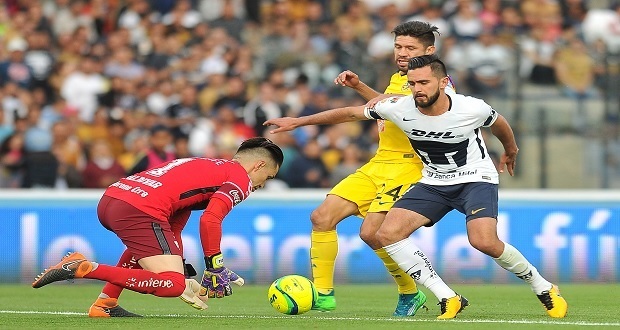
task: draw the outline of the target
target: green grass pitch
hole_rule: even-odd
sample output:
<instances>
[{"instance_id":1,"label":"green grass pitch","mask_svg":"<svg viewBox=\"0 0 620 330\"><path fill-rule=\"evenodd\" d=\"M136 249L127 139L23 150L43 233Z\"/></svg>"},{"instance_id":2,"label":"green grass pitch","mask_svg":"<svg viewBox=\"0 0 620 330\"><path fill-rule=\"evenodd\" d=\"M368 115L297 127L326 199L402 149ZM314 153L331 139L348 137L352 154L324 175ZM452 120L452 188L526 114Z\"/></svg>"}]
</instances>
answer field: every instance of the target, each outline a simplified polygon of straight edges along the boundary
<instances>
[{"instance_id":1,"label":"green grass pitch","mask_svg":"<svg viewBox=\"0 0 620 330\"><path fill-rule=\"evenodd\" d=\"M55 283L40 289L33 289L27 285L0 284L0 329L151 329L325 329L501 329L592 329L620 327L620 284L564 284L559 287L570 305L567 318L556 320L547 316L540 303L526 285L454 285L455 290L470 299L471 305L454 320L440 321L434 319L440 311L433 296L427 291L429 311L420 310L414 318L396 318L390 317L396 302L395 286L389 284L371 285L337 285L338 310L328 313L311 311L303 315L289 316L279 314L269 304L267 298L267 285L252 285L234 288L234 295L221 299L210 299L208 311L196 311L176 298L162 298L125 291L121 298L121 305L128 310L147 316L143 318L89 319L86 314L88 308L99 292L101 285L95 282L85 283Z\"/></svg>"}]
</instances>

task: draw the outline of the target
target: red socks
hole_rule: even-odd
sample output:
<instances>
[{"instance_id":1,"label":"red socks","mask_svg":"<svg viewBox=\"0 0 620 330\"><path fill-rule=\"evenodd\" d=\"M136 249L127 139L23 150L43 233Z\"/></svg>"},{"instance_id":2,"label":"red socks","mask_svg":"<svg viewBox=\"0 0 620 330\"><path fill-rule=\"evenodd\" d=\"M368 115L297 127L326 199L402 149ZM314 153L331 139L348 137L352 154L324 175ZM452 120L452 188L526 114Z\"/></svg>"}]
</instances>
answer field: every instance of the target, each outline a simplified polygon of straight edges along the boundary
<instances>
[{"instance_id":1,"label":"red socks","mask_svg":"<svg viewBox=\"0 0 620 330\"><path fill-rule=\"evenodd\" d=\"M132 269L142 269L142 267L137 263L127 248L121 256L117 264L117 267ZM107 282L102 289L102 293L107 295L108 297L118 299L121 293L124 288L120 286L115 285L111 283Z\"/></svg>"},{"instance_id":2,"label":"red socks","mask_svg":"<svg viewBox=\"0 0 620 330\"><path fill-rule=\"evenodd\" d=\"M98 264L97 268L83 277L88 278L106 281L110 283L127 289L145 294L150 294L161 297L177 297L181 295L185 289L185 278L184 274L170 271L167 272L157 273L141 269L131 269Z\"/></svg>"}]
</instances>

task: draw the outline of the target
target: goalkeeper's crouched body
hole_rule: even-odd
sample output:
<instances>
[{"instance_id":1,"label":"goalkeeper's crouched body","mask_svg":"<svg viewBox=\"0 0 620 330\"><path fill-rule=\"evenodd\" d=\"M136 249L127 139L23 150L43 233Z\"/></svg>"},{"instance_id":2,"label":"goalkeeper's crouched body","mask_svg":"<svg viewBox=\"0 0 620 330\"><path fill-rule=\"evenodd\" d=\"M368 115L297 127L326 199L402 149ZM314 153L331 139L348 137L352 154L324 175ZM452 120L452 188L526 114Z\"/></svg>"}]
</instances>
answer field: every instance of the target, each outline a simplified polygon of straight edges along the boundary
<instances>
[{"instance_id":1,"label":"goalkeeper's crouched body","mask_svg":"<svg viewBox=\"0 0 620 330\"><path fill-rule=\"evenodd\" d=\"M210 297L221 298L232 294L230 282L242 286L244 280L224 266L221 252L222 222L234 206L248 197L251 192L264 187L266 181L275 177L283 161L283 151L269 139L258 137L243 141L232 159L182 158L155 165L149 169L121 179L108 187L97 205L97 215L101 224L116 235L127 248L121 256L116 266L106 265L91 261L79 253L70 253L57 264L47 269L34 280L32 287L39 288L54 282L77 278L97 279L107 282L89 312L90 317L137 316L120 308L118 298L124 289L162 297L179 297L195 308L206 309L205 300ZM189 219L192 210L204 210L201 215L199 228L206 266L201 282L186 277L183 256L182 231Z\"/></svg>"}]
</instances>

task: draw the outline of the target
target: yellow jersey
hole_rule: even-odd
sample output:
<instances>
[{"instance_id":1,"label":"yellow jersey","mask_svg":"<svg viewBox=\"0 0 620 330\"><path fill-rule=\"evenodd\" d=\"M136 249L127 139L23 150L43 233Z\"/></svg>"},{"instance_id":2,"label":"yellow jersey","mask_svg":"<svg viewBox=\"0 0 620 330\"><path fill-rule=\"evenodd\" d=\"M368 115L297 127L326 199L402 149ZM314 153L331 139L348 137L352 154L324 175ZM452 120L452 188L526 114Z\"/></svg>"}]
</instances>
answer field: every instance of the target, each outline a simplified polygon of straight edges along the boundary
<instances>
[{"instance_id":1,"label":"yellow jersey","mask_svg":"<svg viewBox=\"0 0 620 330\"><path fill-rule=\"evenodd\" d=\"M407 162L411 161L415 163L421 163L421 161L414 151L408 138L400 128L392 122L384 120L378 120L379 140L378 148L375 156L369 161L374 162ZM401 75L399 71L391 76L389 85L385 90L384 94L392 94L411 95L411 90L409 89L407 75Z\"/></svg>"}]
</instances>

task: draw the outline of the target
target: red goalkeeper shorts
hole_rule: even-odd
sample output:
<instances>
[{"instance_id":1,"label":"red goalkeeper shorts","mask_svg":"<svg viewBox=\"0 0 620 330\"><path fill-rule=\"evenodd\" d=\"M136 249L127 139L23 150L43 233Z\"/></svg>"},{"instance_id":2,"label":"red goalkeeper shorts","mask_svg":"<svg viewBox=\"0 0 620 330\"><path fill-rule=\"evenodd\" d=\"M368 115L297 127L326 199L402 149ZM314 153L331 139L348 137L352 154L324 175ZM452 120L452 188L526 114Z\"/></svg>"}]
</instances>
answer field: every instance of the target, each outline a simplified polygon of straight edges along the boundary
<instances>
[{"instance_id":1,"label":"red goalkeeper shorts","mask_svg":"<svg viewBox=\"0 0 620 330\"><path fill-rule=\"evenodd\" d=\"M173 233L169 223L157 219L141 211L124 201L120 200L104 195L99 202L97 210L98 217L102 225L107 229L115 233L122 241L136 260L146 257L161 255L177 255L182 256L177 239Z\"/></svg>"}]
</instances>

